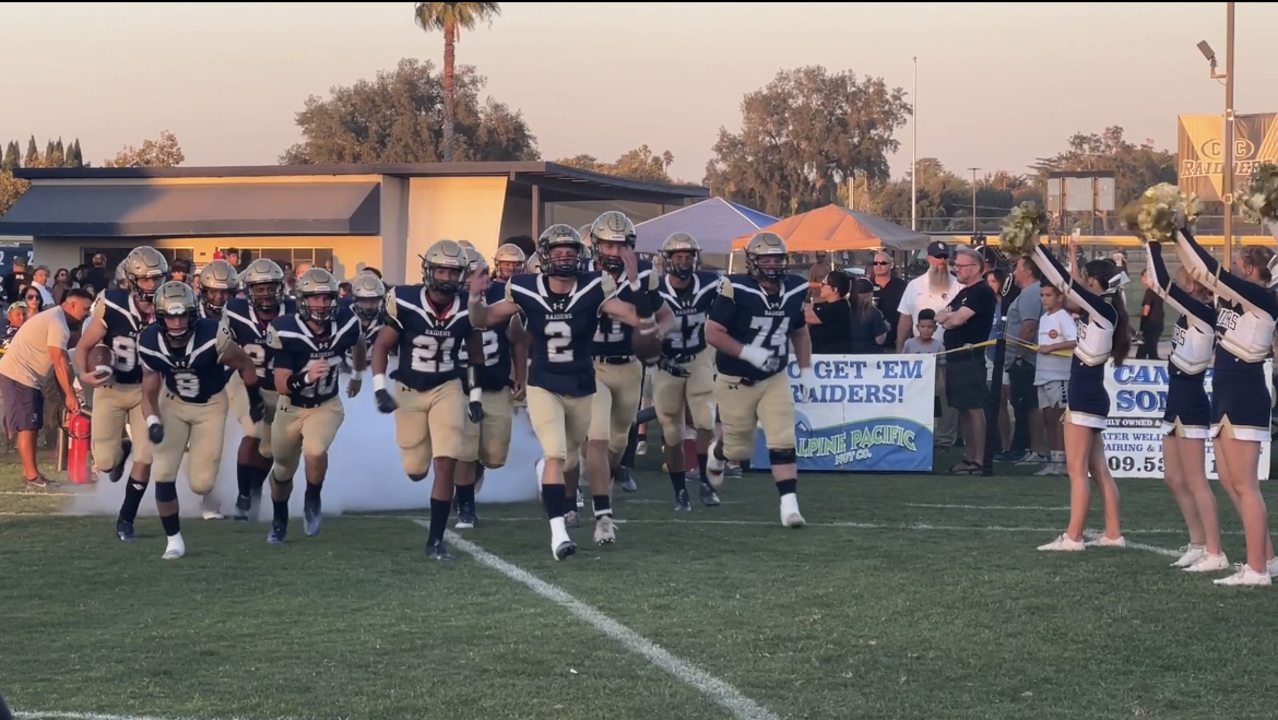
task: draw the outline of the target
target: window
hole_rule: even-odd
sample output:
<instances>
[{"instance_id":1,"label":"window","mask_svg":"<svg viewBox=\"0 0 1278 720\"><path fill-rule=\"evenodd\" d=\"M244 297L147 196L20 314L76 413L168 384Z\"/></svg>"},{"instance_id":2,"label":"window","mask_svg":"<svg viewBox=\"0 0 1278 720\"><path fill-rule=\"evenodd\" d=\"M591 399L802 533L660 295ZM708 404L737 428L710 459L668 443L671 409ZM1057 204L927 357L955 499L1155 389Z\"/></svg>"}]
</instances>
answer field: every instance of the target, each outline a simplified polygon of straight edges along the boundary
<instances>
[{"instance_id":1,"label":"window","mask_svg":"<svg viewBox=\"0 0 1278 720\"><path fill-rule=\"evenodd\" d=\"M300 263L309 263L322 266L324 262L333 259L333 252L331 248L246 248L235 246L240 253L240 260L242 265L255 259L262 258L270 259L283 267L286 263L295 267Z\"/></svg>"},{"instance_id":2,"label":"window","mask_svg":"<svg viewBox=\"0 0 1278 720\"><path fill-rule=\"evenodd\" d=\"M122 262L133 248L117 247L113 248L82 248L82 262L86 265L92 265L92 259L95 254L102 253L106 258L106 268L109 272L113 273L117 265ZM190 248L156 248L170 265L177 259L184 259L190 262L194 260L194 251Z\"/></svg>"}]
</instances>

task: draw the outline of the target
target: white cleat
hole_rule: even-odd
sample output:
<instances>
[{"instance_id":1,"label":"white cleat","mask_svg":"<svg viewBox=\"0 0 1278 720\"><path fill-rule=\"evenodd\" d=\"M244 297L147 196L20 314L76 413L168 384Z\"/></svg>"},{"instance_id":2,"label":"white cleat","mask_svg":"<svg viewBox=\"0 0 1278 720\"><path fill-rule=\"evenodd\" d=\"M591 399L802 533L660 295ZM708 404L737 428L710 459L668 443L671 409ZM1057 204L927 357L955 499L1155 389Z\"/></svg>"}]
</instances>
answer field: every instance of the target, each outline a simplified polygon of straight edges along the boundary
<instances>
[{"instance_id":1,"label":"white cleat","mask_svg":"<svg viewBox=\"0 0 1278 720\"><path fill-rule=\"evenodd\" d=\"M1206 555L1206 550L1205 545L1190 544L1180 548L1181 555L1178 560L1171 563L1171 567L1180 568L1188 568L1196 563Z\"/></svg>"},{"instance_id":2,"label":"white cleat","mask_svg":"<svg viewBox=\"0 0 1278 720\"><path fill-rule=\"evenodd\" d=\"M706 470L707 477L706 479L709 483L716 491L721 489L723 485L724 474L726 466L726 461L720 460L716 457L716 449L721 443L721 439L715 438L708 447L708 458Z\"/></svg>"},{"instance_id":3,"label":"white cleat","mask_svg":"<svg viewBox=\"0 0 1278 720\"><path fill-rule=\"evenodd\" d=\"M1205 552L1194 563L1183 568L1184 571L1193 573L1204 572L1215 572L1229 569L1230 565L1225 552L1218 555L1212 555Z\"/></svg>"},{"instance_id":4,"label":"white cleat","mask_svg":"<svg viewBox=\"0 0 1278 720\"><path fill-rule=\"evenodd\" d=\"M1239 563L1234 566L1236 572L1232 575L1214 580L1214 584L1225 586L1268 586L1272 584L1271 575L1267 572L1257 572L1245 563Z\"/></svg>"},{"instance_id":5,"label":"white cleat","mask_svg":"<svg viewBox=\"0 0 1278 720\"><path fill-rule=\"evenodd\" d=\"M616 540L615 525L610 515L604 515L596 519L594 534L594 540L597 545L613 544Z\"/></svg>"},{"instance_id":6,"label":"white cleat","mask_svg":"<svg viewBox=\"0 0 1278 720\"><path fill-rule=\"evenodd\" d=\"M792 493L781 496L780 505L780 516L783 526L791 528L800 528L805 525L805 521L799 511L796 495Z\"/></svg>"},{"instance_id":7,"label":"white cleat","mask_svg":"<svg viewBox=\"0 0 1278 720\"><path fill-rule=\"evenodd\" d=\"M1037 550L1045 552L1076 552L1083 551L1086 546L1083 541L1070 539L1067 533L1063 533L1050 543L1039 546Z\"/></svg>"},{"instance_id":8,"label":"white cleat","mask_svg":"<svg viewBox=\"0 0 1278 720\"><path fill-rule=\"evenodd\" d=\"M184 542L180 534L168 538L166 550L161 558L167 560L179 559L185 555L185 547Z\"/></svg>"},{"instance_id":9,"label":"white cleat","mask_svg":"<svg viewBox=\"0 0 1278 720\"><path fill-rule=\"evenodd\" d=\"M1086 542L1086 547L1103 547L1126 548L1125 538L1121 535L1116 539L1110 539L1102 535L1090 541Z\"/></svg>"}]
</instances>

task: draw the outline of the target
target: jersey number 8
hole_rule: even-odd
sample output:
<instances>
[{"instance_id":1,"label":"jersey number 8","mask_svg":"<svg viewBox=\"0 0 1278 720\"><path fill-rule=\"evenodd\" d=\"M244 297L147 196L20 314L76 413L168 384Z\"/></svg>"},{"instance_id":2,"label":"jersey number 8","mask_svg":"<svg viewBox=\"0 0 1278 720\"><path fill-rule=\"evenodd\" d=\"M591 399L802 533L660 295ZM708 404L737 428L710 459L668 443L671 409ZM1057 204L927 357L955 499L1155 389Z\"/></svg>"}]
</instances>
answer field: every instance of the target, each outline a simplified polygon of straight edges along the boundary
<instances>
[{"instance_id":1,"label":"jersey number 8","mask_svg":"<svg viewBox=\"0 0 1278 720\"><path fill-rule=\"evenodd\" d=\"M266 353L264 348L260 344L243 344L243 349L252 361L257 371L258 377L265 377L266 373Z\"/></svg>"},{"instance_id":2,"label":"jersey number 8","mask_svg":"<svg viewBox=\"0 0 1278 720\"><path fill-rule=\"evenodd\" d=\"M137 365L137 347L136 340L130 336L118 335L112 339L112 349L115 360L114 368L117 372L126 373L133 371Z\"/></svg>"},{"instance_id":3,"label":"jersey number 8","mask_svg":"<svg viewBox=\"0 0 1278 720\"><path fill-rule=\"evenodd\" d=\"M199 396L200 392L200 380L198 376L193 373L181 372L174 374L174 383L179 396L186 399L195 398Z\"/></svg>"}]
</instances>

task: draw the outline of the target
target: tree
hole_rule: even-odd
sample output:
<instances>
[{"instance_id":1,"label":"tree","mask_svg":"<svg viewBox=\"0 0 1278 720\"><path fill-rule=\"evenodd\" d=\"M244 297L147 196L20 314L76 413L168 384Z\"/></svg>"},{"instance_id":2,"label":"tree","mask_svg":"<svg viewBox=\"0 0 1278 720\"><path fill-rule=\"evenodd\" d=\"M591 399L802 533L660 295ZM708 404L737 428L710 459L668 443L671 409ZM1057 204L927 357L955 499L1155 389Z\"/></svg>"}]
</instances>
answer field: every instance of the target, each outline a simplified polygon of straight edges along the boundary
<instances>
[{"instance_id":1,"label":"tree","mask_svg":"<svg viewBox=\"0 0 1278 720\"><path fill-rule=\"evenodd\" d=\"M0 218L6 213L30 185L29 181L15 178L10 170L0 170Z\"/></svg>"},{"instance_id":2,"label":"tree","mask_svg":"<svg viewBox=\"0 0 1278 720\"><path fill-rule=\"evenodd\" d=\"M426 32L439 31L444 35L443 83L444 97L443 153L446 163L454 160L455 148L454 144L456 115L455 46L460 39L460 30L473 30L479 21L487 20L491 26L492 18L500 14L500 4L495 2L416 2L414 16L416 24Z\"/></svg>"},{"instance_id":3,"label":"tree","mask_svg":"<svg viewBox=\"0 0 1278 720\"><path fill-rule=\"evenodd\" d=\"M35 167L39 162L41 157L33 134L29 140L23 163L24 167Z\"/></svg>"},{"instance_id":4,"label":"tree","mask_svg":"<svg viewBox=\"0 0 1278 720\"><path fill-rule=\"evenodd\" d=\"M1045 187L1049 173L1053 171L1073 171L1106 170L1115 172L1115 205L1120 208L1136 198L1150 186L1164 182L1176 184L1178 180L1176 153L1155 149L1152 143L1133 144L1124 138L1124 128L1112 125L1099 134L1076 133L1067 140L1068 149L1049 158L1040 158L1034 166L1040 187Z\"/></svg>"},{"instance_id":5,"label":"tree","mask_svg":"<svg viewBox=\"0 0 1278 720\"><path fill-rule=\"evenodd\" d=\"M881 77L858 79L853 71L831 74L822 66L811 66L781 72L763 89L745 95L742 105L742 131L734 134L722 127L706 170L705 184L717 195L777 215L806 211L838 200L840 187L853 175L876 182L889 179L888 155L900 147L893 134L913 112L902 88L889 89Z\"/></svg>"},{"instance_id":6,"label":"tree","mask_svg":"<svg viewBox=\"0 0 1278 720\"><path fill-rule=\"evenodd\" d=\"M158 140L145 140L140 147L128 146L104 163L104 167L174 167L185 161L185 156L175 135L167 130L163 130Z\"/></svg>"},{"instance_id":7,"label":"tree","mask_svg":"<svg viewBox=\"0 0 1278 720\"><path fill-rule=\"evenodd\" d=\"M375 81L362 80L349 87L333 87L327 100L311 95L295 118L304 140L290 147L280 158L280 164L400 163L437 162L442 158L444 120L442 79L433 73L432 63L403 58L394 71L378 73ZM535 139L520 113L490 98L482 106L478 97L487 80L468 65L457 68L455 79L457 95L455 161L496 161L535 160L539 157Z\"/></svg>"},{"instance_id":8,"label":"tree","mask_svg":"<svg viewBox=\"0 0 1278 720\"><path fill-rule=\"evenodd\" d=\"M601 163L593 156L584 154L558 160L559 164L615 176L647 181L670 183L674 182L667 172L674 159L673 154L668 150L659 155L654 154L646 144L622 154L614 163Z\"/></svg>"},{"instance_id":9,"label":"tree","mask_svg":"<svg viewBox=\"0 0 1278 720\"><path fill-rule=\"evenodd\" d=\"M972 182L951 172L937 158L920 158L917 162L917 209L920 231L972 231ZM979 179L976 184L977 228L989 234L998 228L1000 222L1015 205L1024 200L1041 201L1041 196L1025 177L1002 170ZM911 208L911 179L908 173L904 179L872 186L870 196L871 211L906 227L910 226Z\"/></svg>"},{"instance_id":10,"label":"tree","mask_svg":"<svg viewBox=\"0 0 1278 720\"><path fill-rule=\"evenodd\" d=\"M11 171L20 167L20 152L19 147L16 141L10 141L7 145L2 161L0 161L0 170Z\"/></svg>"},{"instance_id":11,"label":"tree","mask_svg":"<svg viewBox=\"0 0 1278 720\"><path fill-rule=\"evenodd\" d=\"M60 137L56 143L52 143L50 150L46 153L45 164L48 167L63 167L66 165L65 158L65 148Z\"/></svg>"},{"instance_id":12,"label":"tree","mask_svg":"<svg viewBox=\"0 0 1278 720\"><path fill-rule=\"evenodd\" d=\"M73 142L68 151L66 166L74 168L84 167L83 157L79 140L77 137Z\"/></svg>"}]
</instances>

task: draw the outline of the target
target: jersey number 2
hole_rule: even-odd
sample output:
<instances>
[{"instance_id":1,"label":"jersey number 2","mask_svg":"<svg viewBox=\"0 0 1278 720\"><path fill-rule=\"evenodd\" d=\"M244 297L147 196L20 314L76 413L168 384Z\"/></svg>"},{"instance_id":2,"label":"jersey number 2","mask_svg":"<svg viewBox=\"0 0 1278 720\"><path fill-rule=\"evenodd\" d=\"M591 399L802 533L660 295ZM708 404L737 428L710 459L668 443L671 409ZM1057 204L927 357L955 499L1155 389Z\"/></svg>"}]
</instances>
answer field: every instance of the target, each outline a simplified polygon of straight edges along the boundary
<instances>
[{"instance_id":1,"label":"jersey number 2","mask_svg":"<svg viewBox=\"0 0 1278 720\"><path fill-rule=\"evenodd\" d=\"M547 358L549 362L558 363L568 363L573 361L574 353L571 346L572 340L572 329L566 321L554 321L546 324L545 331L547 346Z\"/></svg>"}]
</instances>

